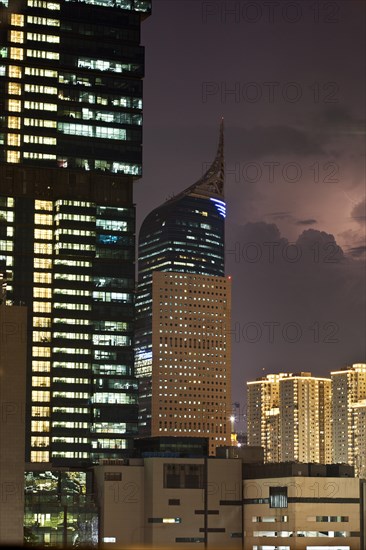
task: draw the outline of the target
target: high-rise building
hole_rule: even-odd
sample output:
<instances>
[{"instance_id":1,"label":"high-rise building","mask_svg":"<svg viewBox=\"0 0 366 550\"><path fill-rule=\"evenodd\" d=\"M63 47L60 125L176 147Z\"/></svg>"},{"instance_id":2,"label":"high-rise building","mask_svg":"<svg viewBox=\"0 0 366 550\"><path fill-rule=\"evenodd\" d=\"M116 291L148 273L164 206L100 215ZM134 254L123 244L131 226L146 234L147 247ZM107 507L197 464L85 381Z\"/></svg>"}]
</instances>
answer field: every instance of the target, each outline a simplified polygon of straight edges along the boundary
<instances>
[{"instance_id":1,"label":"high-rise building","mask_svg":"<svg viewBox=\"0 0 366 550\"><path fill-rule=\"evenodd\" d=\"M152 350L153 354L151 396L151 435L209 436L209 453L215 454L216 447L230 444L231 378L230 362L231 348L230 344L231 280L224 277L220 277L186 273L166 272L153 272L153 281Z\"/></svg>"},{"instance_id":2,"label":"high-rise building","mask_svg":"<svg viewBox=\"0 0 366 550\"><path fill-rule=\"evenodd\" d=\"M134 265L135 214L132 195L133 180L141 175L142 141L142 80L144 69L144 51L140 44L140 23L150 12L150 0L3 0L0 4L0 269L6 272L8 302L27 304L29 333L27 352L28 373L26 459L33 462L48 462L68 466L98 460L102 457L118 457L130 447L137 430L137 384L133 375Z\"/></svg>"},{"instance_id":3,"label":"high-rise building","mask_svg":"<svg viewBox=\"0 0 366 550\"><path fill-rule=\"evenodd\" d=\"M214 453L215 445L228 444L230 440L229 418L231 413L230 378L230 278L225 278L224 257L224 237L225 215L224 187L223 124L221 123L219 145L215 159L201 179L151 212L144 220L139 233L138 284L136 325L136 374L139 379L140 435L206 435L210 437L210 452Z\"/></svg>"},{"instance_id":4,"label":"high-rise building","mask_svg":"<svg viewBox=\"0 0 366 550\"><path fill-rule=\"evenodd\" d=\"M283 373L276 375L269 375L252 382L247 382L248 392L248 439L249 445L259 445L264 446L265 462L304 462L331 463L331 379L314 377L309 373L302 372L297 374Z\"/></svg>"},{"instance_id":5,"label":"high-rise building","mask_svg":"<svg viewBox=\"0 0 366 550\"><path fill-rule=\"evenodd\" d=\"M333 427L333 461L336 463L347 463L354 466L356 475L362 477L366 477L366 369L366 363L357 363L340 370L331 372L332 384L332 405Z\"/></svg>"},{"instance_id":6,"label":"high-rise building","mask_svg":"<svg viewBox=\"0 0 366 550\"><path fill-rule=\"evenodd\" d=\"M261 446L264 450L264 458L265 462L280 462L280 446L279 442L280 434L279 403L279 379L287 374L280 373L268 375L262 378L247 383L247 414L248 436L248 445L253 446Z\"/></svg>"}]
</instances>

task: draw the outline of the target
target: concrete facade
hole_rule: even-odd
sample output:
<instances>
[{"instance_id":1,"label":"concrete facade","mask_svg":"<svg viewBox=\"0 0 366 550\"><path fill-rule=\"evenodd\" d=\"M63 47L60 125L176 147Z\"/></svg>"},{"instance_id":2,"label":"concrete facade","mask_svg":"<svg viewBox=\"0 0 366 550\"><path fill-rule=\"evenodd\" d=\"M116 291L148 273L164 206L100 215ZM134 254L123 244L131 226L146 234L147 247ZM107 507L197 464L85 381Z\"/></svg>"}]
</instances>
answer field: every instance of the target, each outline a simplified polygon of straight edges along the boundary
<instances>
[{"instance_id":1,"label":"concrete facade","mask_svg":"<svg viewBox=\"0 0 366 550\"><path fill-rule=\"evenodd\" d=\"M364 550L364 502L366 491L363 484L363 500L361 496L360 480L353 477L353 468L346 466L291 463L267 464L246 464L244 458L177 458L167 456L128 460L125 464L108 461L95 468L97 494L101 511L100 534L101 548L191 548L225 548L252 550Z\"/></svg>"},{"instance_id":2,"label":"concrete facade","mask_svg":"<svg viewBox=\"0 0 366 550\"><path fill-rule=\"evenodd\" d=\"M0 305L0 545L23 545L24 485L25 431L25 395L26 373L26 308L17 306L10 306Z\"/></svg>"},{"instance_id":3,"label":"concrete facade","mask_svg":"<svg viewBox=\"0 0 366 550\"><path fill-rule=\"evenodd\" d=\"M282 477L272 477L260 479L248 479L244 481L244 550L364 550L360 538L360 483L358 478L327 477L319 476L304 477L300 475ZM299 464L299 474L303 473Z\"/></svg>"},{"instance_id":4,"label":"concrete facade","mask_svg":"<svg viewBox=\"0 0 366 550\"><path fill-rule=\"evenodd\" d=\"M215 455L216 447L230 444L231 437L230 418L232 406L231 399L231 340L230 336L231 308L231 278L184 273L159 272L155 271L153 275L152 338L153 362L152 371L152 407L151 430L152 436L192 436L209 437L209 454Z\"/></svg>"},{"instance_id":5,"label":"concrete facade","mask_svg":"<svg viewBox=\"0 0 366 550\"><path fill-rule=\"evenodd\" d=\"M202 546L238 549L242 547L242 486L241 477L242 461L237 459L227 459L201 458L197 459L181 458L157 458L130 459L129 465L114 465L105 463L95 468L97 489L101 514L101 548L118 547L128 548L137 545L155 548L177 546L189 548L191 544L196 548L198 542Z\"/></svg>"}]
</instances>

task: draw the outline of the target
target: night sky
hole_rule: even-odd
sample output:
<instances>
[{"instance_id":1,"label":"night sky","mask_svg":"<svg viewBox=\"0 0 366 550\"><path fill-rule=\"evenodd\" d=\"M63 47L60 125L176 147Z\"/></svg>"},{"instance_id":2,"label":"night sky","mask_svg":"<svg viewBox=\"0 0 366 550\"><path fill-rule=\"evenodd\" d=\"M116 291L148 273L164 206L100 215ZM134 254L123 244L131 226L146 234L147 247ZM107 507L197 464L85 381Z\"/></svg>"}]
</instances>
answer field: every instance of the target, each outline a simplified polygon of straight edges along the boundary
<instances>
[{"instance_id":1,"label":"night sky","mask_svg":"<svg viewBox=\"0 0 366 550\"><path fill-rule=\"evenodd\" d=\"M240 403L239 417L243 421L246 382L268 373L305 370L322 376L353 362L365 362L365 255L365 63L365 5L364 1L243 1L153 0L153 15L143 23L142 42L146 49L146 74L144 84L144 176L134 185L138 227L152 209L198 180L216 153L220 117L225 116L226 217L226 274L232 276L232 362L233 384L232 401Z\"/></svg>"}]
</instances>

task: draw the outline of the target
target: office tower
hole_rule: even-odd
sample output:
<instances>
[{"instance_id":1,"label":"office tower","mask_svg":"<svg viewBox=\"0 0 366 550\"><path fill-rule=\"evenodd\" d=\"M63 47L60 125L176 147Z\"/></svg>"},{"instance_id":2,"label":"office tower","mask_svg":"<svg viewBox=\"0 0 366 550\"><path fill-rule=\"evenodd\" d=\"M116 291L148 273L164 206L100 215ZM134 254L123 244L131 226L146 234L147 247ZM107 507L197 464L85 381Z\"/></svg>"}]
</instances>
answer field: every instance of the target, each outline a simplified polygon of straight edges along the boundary
<instances>
[{"instance_id":1,"label":"office tower","mask_svg":"<svg viewBox=\"0 0 366 550\"><path fill-rule=\"evenodd\" d=\"M6 267L7 300L28 305L29 340L28 345L28 409L26 457L28 461L73 466L107 457L119 456L130 447L137 428L137 385L133 376L134 260L135 215L132 196L133 181L141 175L142 83L145 55L140 44L140 24L150 11L149 0L18 0L0 2L0 264Z\"/></svg>"},{"instance_id":2,"label":"office tower","mask_svg":"<svg viewBox=\"0 0 366 550\"><path fill-rule=\"evenodd\" d=\"M0 545L23 545L24 481L25 414L26 360L26 308L17 306L8 307L2 304L0 299L0 495Z\"/></svg>"},{"instance_id":3,"label":"office tower","mask_svg":"<svg viewBox=\"0 0 366 550\"><path fill-rule=\"evenodd\" d=\"M254 382L248 382L248 439L250 445L260 445L265 448L265 462L286 462L290 461L303 462L331 463L331 379L314 377L309 373L302 372L297 374L287 373L281 373L277 375L268 375ZM278 449L276 453L276 444Z\"/></svg>"},{"instance_id":4,"label":"office tower","mask_svg":"<svg viewBox=\"0 0 366 550\"><path fill-rule=\"evenodd\" d=\"M200 180L150 213L144 220L139 233L138 286L136 324L136 350L135 359L136 375L139 379L139 418L141 435L206 435L210 437L210 452L214 452L215 444L227 444L230 440L229 416L231 411L230 387L230 279L224 277L224 231L225 213L224 188L223 123L221 123L218 151L213 162ZM218 422L218 433L212 431L212 424ZM214 387L221 390L213 396L212 391ZM210 406L206 404L209 394Z\"/></svg>"},{"instance_id":5,"label":"office tower","mask_svg":"<svg viewBox=\"0 0 366 550\"><path fill-rule=\"evenodd\" d=\"M366 425L365 421L366 401L366 363L358 363L344 368L338 371L331 372L332 386L333 439L333 461L336 463L347 463L355 466L356 475L366 478Z\"/></svg>"},{"instance_id":6,"label":"office tower","mask_svg":"<svg viewBox=\"0 0 366 550\"><path fill-rule=\"evenodd\" d=\"M230 444L230 431L229 427L231 383L230 358L231 350L230 341L231 282L228 278L186 273L164 272L153 272L152 339L153 361L152 367L151 430L152 435L204 435L209 438L209 453L214 454L217 446Z\"/></svg>"}]
</instances>

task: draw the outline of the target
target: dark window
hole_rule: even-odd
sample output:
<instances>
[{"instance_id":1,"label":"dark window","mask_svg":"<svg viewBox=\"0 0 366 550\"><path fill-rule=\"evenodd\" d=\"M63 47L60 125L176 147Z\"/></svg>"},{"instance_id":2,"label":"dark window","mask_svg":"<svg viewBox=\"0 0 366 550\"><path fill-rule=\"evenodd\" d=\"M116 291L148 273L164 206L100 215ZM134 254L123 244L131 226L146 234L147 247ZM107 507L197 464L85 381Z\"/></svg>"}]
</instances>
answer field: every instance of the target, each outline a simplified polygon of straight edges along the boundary
<instances>
[{"instance_id":1,"label":"dark window","mask_svg":"<svg viewBox=\"0 0 366 550\"><path fill-rule=\"evenodd\" d=\"M171 505L180 505L180 499L169 499L168 504Z\"/></svg>"},{"instance_id":2,"label":"dark window","mask_svg":"<svg viewBox=\"0 0 366 550\"><path fill-rule=\"evenodd\" d=\"M269 489L270 495L269 493L270 499L270 508L287 508L288 504L287 493L287 487L270 487Z\"/></svg>"},{"instance_id":3,"label":"dark window","mask_svg":"<svg viewBox=\"0 0 366 550\"><path fill-rule=\"evenodd\" d=\"M105 472L104 475L104 480L107 481L121 481L122 479L122 473L120 472Z\"/></svg>"},{"instance_id":4,"label":"dark window","mask_svg":"<svg viewBox=\"0 0 366 550\"><path fill-rule=\"evenodd\" d=\"M203 489L204 466L200 464L191 465L189 464L164 464L164 488L178 488L183 489L187 488L198 489Z\"/></svg>"},{"instance_id":5,"label":"dark window","mask_svg":"<svg viewBox=\"0 0 366 550\"><path fill-rule=\"evenodd\" d=\"M206 540L204 538L194 537L177 537L175 540L175 542L188 543L202 543Z\"/></svg>"}]
</instances>

